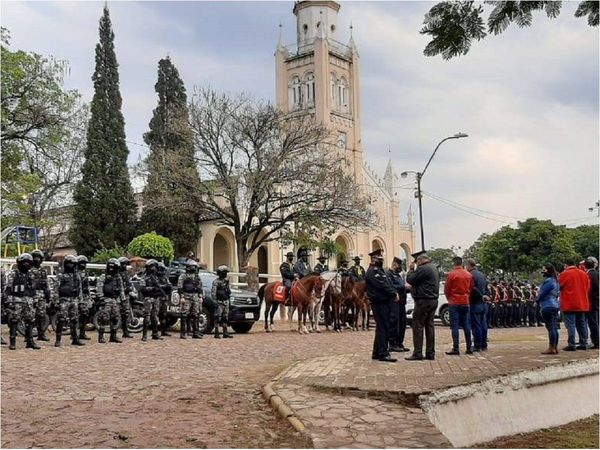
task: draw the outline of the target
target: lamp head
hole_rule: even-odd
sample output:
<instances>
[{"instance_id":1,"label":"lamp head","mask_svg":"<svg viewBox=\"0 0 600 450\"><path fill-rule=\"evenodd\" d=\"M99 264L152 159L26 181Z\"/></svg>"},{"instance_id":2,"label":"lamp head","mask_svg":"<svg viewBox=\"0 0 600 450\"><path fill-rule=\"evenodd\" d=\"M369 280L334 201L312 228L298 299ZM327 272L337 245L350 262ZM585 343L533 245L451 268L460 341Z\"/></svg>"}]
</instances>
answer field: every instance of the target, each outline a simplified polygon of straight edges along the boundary
<instances>
[{"instance_id":1,"label":"lamp head","mask_svg":"<svg viewBox=\"0 0 600 450\"><path fill-rule=\"evenodd\" d=\"M402 178L407 178L408 174L409 173L405 171L401 173L400 176Z\"/></svg>"},{"instance_id":2,"label":"lamp head","mask_svg":"<svg viewBox=\"0 0 600 450\"><path fill-rule=\"evenodd\" d=\"M461 132L457 133L452 137L459 138L464 138L468 137L468 134Z\"/></svg>"}]
</instances>

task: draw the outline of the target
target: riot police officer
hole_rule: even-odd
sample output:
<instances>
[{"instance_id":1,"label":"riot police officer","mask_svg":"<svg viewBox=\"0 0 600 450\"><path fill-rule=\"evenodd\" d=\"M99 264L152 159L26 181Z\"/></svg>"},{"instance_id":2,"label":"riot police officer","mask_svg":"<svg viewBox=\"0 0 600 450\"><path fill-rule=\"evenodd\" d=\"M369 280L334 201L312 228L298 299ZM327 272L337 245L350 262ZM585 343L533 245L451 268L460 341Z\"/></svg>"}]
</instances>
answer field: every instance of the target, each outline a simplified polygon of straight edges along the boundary
<instances>
[{"instance_id":1,"label":"riot police officer","mask_svg":"<svg viewBox=\"0 0 600 450\"><path fill-rule=\"evenodd\" d=\"M300 279L306 276L312 272L310 265L308 262L309 253L307 248L301 247L298 251L298 259L293 268L293 271L295 278Z\"/></svg>"},{"instance_id":2,"label":"riot police officer","mask_svg":"<svg viewBox=\"0 0 600 450\"><path fill-rule=\"evenodd\" d=\"M120 265L118 259L112 258L107 261L105 273L99 277L97 284L97 292L98 300L101 304L101 308L99 316L98 343L105 343L104 336L105 328L108 324L110 328L110 342L119 343L123 342L117 336L118 325L119 321L119 304L122 298L125 294L125 290L120 272Z\"/></svg>"},{"instance_id":3,"label":"riot police officer","mask_svg":"<svg viewBox=\"0 0 600 450\"><path fill-rule=\"evenodd\" d=\"M213 281L211 292L213 301L216 303L215 316L215 325L214 338L220 338L219 325L222 326L224 338L232 338L233 336L228 333L228 328L229 302L231 294L228 277L229 269L226 265L220 265L216 271L218 278Z\"/></svg>"},{"instance_id":4,"label":"riot police officer","mask_svg":"<svg viewBox=\"0 0 600 450\"><path fill-rule=\"evenodd\" d=\"M130 297L136 295L134 288L127 271L130 261L127 257L123 256L117 259L120 266L119 273L123 281L125 295L121 295L119 307L121 320L122 334L122 338L133 338L128 329L129 322L131 318L130 315Z\"/></svg>"},{"instance_id":5,"label":"riot police officer","mask_svg":"<svg viewBox=\"0 0 600 450\"><path fill-rule=\"evenodd\" d=\"M149 259L145 264L145 271L140 281L140 293L142 294L144 302L144 319L142 333L142 341L147 341L148 326L152 326L152 340L162 340L163 338L159 336L158 329L159 325L158 320L158 316L160 305L160 300L165 294L165 286L162 285L158 277L158 262L154 259Z\"/></svg>"},{"instance_id":6,"label":"riot police officer","mask_svg":"<svg viewBox=\"0 0 600 450\"><path fill-rule=\"evenodd\" d=\"M172 291L172 287L168 277L168 270L165 264L159 261L158 266L158 276L160 284L164 286L164 292L166 295L160 297L159 317L161 332L161 336L171 336L167 329L168 328L167 315L167 307L170 302Z\"/></svg>"},{"instance_id":7,"label":"riot police officer","mask_svg":"<svg viewBox=\"0 0 600 450\"><path fill-rule=\"evenodd\" d=\"M327 259L326 257L321 255L318 259L319 262L314 266L313 271L314 272L318 274L320 274L324 272L329 271L329 267L326 263Z\"/></svg>"},{"instance_id":8,"label":"riot police officer","mask_svg":"<svg viewBox=\"0 0 600 450\"><path fill-rule=\"evenodd\" d=\"M46 269L41 266L45 256L41 250L36 249L31 254L33 261L33 265L31 272L35 279L35 286L37 303L36 306L36 316L37 340L45 341L49 341L49 338L45 335L48 324L46 320L46 314L47 306L50 302L50 291L48 283L48 275Z\"/></svg>"},{"instance_id":9,"label":"riot police officer","mask_svg":"<svg viewBox=\"0 0 600 450\"><path fill-rule=\"evenodd\" d=\"M11 271L7 277L6 286L6 305L8 317L9 329L9 350L16 350L16 341L17 327L20 320L24 321L26 336L26 348L37 349L41 348L33 341L33 324L35 316L35 279L33 275L30 271L33 265L33 257L28 253L23 253L17 259L17 268Z\"/></svg>"},{"instance_id":10,"label":"riot police officer","mask_svg":"<svg viewBox=\"0 0 600 450\"><path fill-rule=\"evenodd\" d=\"M182 309L180 338L185 339L187 336L187 331L193 331L192 337L196 339L203 338L199 331L199 317L202 306L202 297L203 289L201 280L198 274L199 264L190 258L186 263L186 272L180 275L178 281L178 292L180 296L181 308Z\"/></svg>"},{"instance_id":11,"label":"riot police officer","mask_svg":"<svg viewBox=\"0 0 600 450\"><path fill-rule=\"evenodd\" d=\"M360 282L365 281L365 270L360 264L361 259L358 255L357 256L353 258L353 260L355 264L349 269L348 273L352 279L356 282Z\"/></svg>"},{"instance_id":12,"label":"riot police officer","mask_svg":"<svg viewBox=\"0 0 600 450\"><path fill-rule=\"evenodd\" d=\"M91 340L85 333L87 324L89 321L90 308L92 307L92 301L89 286L89 278L87 272L88 257L80 254L77 258L77 268L81 281L81 295L78 303L79 309L79 340Z\"/></svg>"},{"instance_id":13,"label":"riot police officer","mask_svg":"<svg viewBox=\"0 0 600 450\"><path fill-rule=\"evenodd\" d=\"M286 255L286 260L281 264L279 268L282 279L282 283L286 288L287 293L286 296L286 304L291 298L291 288L293 283L295 279L292 262L293 264L294 254L293 252L288 252Z\"/></svg>"},{"instance_id":14,"label":"riot police officer","mask_svg":"<svg viewBox=\"0 0 600 450\"><path fill-rule=\"evenodd\" d=\"M63 273L57 275L55 287L55 296L58 300L57 311L57 322L55 347L60 347L63 327L67 320L69 321L72 345L81 346L85 344L79 340L78 330L79 318L79 308L78 304L82 292L81 279L77 270L78 266L77 257L72 255L67 255L63 262Z\"/></svg>"}]
</instances>

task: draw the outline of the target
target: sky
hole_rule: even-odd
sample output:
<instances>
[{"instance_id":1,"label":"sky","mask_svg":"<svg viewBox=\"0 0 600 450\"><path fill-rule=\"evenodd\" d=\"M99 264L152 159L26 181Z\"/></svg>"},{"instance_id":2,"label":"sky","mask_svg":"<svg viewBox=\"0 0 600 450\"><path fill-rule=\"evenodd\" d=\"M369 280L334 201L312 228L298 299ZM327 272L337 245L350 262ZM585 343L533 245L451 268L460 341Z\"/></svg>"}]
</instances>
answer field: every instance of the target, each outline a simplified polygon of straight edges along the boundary
<instances>
[{"instance_id":1,"label":"sky","mask_svg":"<svg viewBox=\"0 0 600 450\"><path fill-rule=\"evenodd\" d=\"M382 176L389 157L396 172L422 170L439 140L462 131L470 137L443 143L422 181L426 248L458 246L465 249L481 235L528 217L548 218L565 225L598 224L596 213L587 211L599 200L599 59L598 28L590 28L584 19L574 18L577 2L564 2L560 16L553 20L538 12L531 27L522 29L511 25L507 31L474 44L468 55L448 61L422 55L429 38L419 34L424 15L434 2L383 2L342 1L338 19L338 39L345 42L350 36L350 23L361 60L362 144L368 164ZM141 144L157 100L154 89L158 60L168 55L179 70L189 92L199 85L230 93L247 92L257 98L275 101L275 65L274 52L281 27L285 44L295 44L296 24L292 1L270 2L112 2L108 2L114 31L131 164L137 162L147 151ZM65 86L79 90L86 102L93 96L94 47L98 39L98 23L104 2L46 2L2 1L1 22L11 33L11 48L51 55L71 63ZM403 217L410 206L417 211L412 178L397 180Z\"/></svg>"}]
</instances>

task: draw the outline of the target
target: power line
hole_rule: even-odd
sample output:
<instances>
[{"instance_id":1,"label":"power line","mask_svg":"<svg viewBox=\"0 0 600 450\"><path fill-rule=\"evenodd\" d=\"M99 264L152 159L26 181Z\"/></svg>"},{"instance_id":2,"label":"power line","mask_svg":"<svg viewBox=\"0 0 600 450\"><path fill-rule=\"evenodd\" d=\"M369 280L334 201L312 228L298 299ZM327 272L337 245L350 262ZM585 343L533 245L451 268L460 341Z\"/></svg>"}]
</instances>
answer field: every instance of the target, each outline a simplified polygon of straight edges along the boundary
<instances>
[{"instance_id":1,"label":"power line","mask_svg":"<svg viewBox=\"0 0 600 450\"><path fill-rule=\"evenodd\" d=\"M483 215L458 206L446 201L446 200L436 196L434 196L425 192L421 191L424 194L429 197L446 205L451 207L469 214L493 221L506 224L511 224L514 222L510 222L494 218Z\"/></svg>"},{"instance_id":2,"label":"power line","mask_svg":"<svg viewBox=\"0 0 600 450\"><path fill-rule=\"evenodd\" d=\"M525 220L527 218L510 216L502 214L492 212L492 211L485 210L473 207L459 203L455 201L437 196L437 197L442 199L448 202L464 208L476 211L494 216L510 219L517 220ZM423 191L421 191L431 196L435 197L437 195Z\"/></svg>"}]
</instances>

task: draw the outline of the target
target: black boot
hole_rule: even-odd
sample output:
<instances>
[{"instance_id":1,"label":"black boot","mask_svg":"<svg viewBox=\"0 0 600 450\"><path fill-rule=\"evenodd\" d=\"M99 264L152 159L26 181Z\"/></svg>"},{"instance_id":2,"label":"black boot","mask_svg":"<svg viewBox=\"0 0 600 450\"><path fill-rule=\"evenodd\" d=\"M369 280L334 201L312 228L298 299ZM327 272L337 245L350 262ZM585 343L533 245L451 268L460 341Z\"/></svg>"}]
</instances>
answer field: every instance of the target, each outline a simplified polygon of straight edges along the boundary
<instances>
[{"instance_id":1,"label":"black boot","mask_svg":"<svg viewBox=\"0 0 600 450\"><path fill-rule=\"evenodd\" d=\"M91 338L86 335L85 330L88 320L87 316L81 316L80 319L79 339L82 340L90 340Z\"/></svg>"},{"instance_id":2,"label":"black boot","mask_svg":"<svg viewBox=\"0 0 600 450\"><path fill-rule=\"evenodd\" d=\"M215 324L214 338L220 339L221 337L219 330L219 325L217 324Z\"/></svg>"},{"instance_id":3,"label":"black boot","mask_svg":"<svg viewBox=\"0 0 600 450\"><path fill-rule=\"evenodd\" d=\"M155 340L163 340L163 339L159 334L159 330L158 323L154 323L156 324L153 324L152 335L152 339Z\"/></svg>"},{"instance_id":4,"label":"black boot","mask_svg":"<svg viewBox=\"0 0 600 450\"><path fill-rule=\"evenodd\" d=\"M161 335L164 336L168 337L172 335L168 332L167 319L165 315L161 321Z\"/></svg>"},{"instance_id":5,"label":"black boot","mask_svg":"<svg viewBox=\"0 0 600 450\"><path fill-rule=\"evenodd\" d=\"M146 320L144 320L142 331L142 336L141 341L142 341L146 342L148 339L147 335L148 333L148 325Z\"/></svg>"},{"instance_id":6,"label":"black boot","mask_svg":"<svg viewBox=\"0 0 600 450\"><path fill-rule=\"evenodd\" d=\"M191 336L195 339L202 339L203 335L199 333L199 319L196 317L192 319L193 331L193 336Z\"/></svg>"},{"instance_id":7,"label":"black boot","mask_svg":"<svg viewBox=\"0 0 600 450\"><path fill-rule=\"evenodd\" d=\"M9 327L9 349L11 350L15 350L16 348L16 339L17 329L17 325L16 323L14 324L10 324Z\"/></svg>"},{"instance_id":8,"label":"black boot","mask_svg":"<svg viewBox=\"0 0 600 450\"><path fill-rule=\"evenodd\" d=\"M187 321L185 318L181 318L180 321L180 338L183 339L187 339Z\"/></svg>"},{"instance_id":9,"label":"black boot","mask_svg":"<svg viewBox=\"0 0 600 450\"><path fill-rule=\"evenodd\" d=\"M232 335L228 333L228 329L227 325L223 325L223 337L226 338L233 338L233 336Z\"/></svg>"},{"instance_id":10,"label":"black boot","mask_svg":"<svg viewBox=\"0 0 600 450\"><path fill-rule=\"evenodd\" d=\"M106 343L105 339L104 338L104 331L101 327L98 331L98 342L101 343Z\"/></svg>"},{"instance_id":11,"label":"black boot","mask_svg":"<svg viewBox=\"0 0 600 450\"><path fill-rule=\"evenodd\" d=\"M117 336L117 330L112 330L111 329L109 342L116 343L122 343L122 339L121 341Z\"/></svg>"},{"instance_id":12,"label":"black boot","mask_svg":"<svg viewBox=\"0 0 600 450\"><path fill-rule=\"evenodd\" d=\"M126 316L122 316L122 327L123 331L122 336L124 338L133 338L128 329L128 315L124 315Z\"/></svg>"},{"instance_id":13,"label":"black boot","mask_svg":"<svg viewBox=\"0 0 600 450\"><path fill-rule=\"evenodd\" d=\"M61 342L62 336L63 325L61 321L58 321L56 327L55 342L54 346L56 347L60 347L61 346Z\"/></svg>"},{"instance_id":14,"label":"black boot","mask_svg":"<svg viewBox=\"0 0 600 450\"><path fill-rule=\"evenodd\" d=\"M6 345L6 343L3 338L3 337L0 336L0 345Z\"/></svg>"},{"instance_id":15,"label":"black boot","mask_svg":"<svg viewBox=\"0 0 600 450\"><path fill-rule=\"evenodd\" d=\"M38 317L36 321L37 331L37 340L41 341L45 341L47 342L51 340L45 335L45 331L44 327L45 323L45 318L43 315L42 317Z\"/></svg>"},{"instance_id":16,"label":"black boot","mask_svg":"<svg viewBox=\"0 0 600 450\"><path fill-rule=\"evenodd\" d=\"M71 345L78 346L84 346L85 344L79 340L77 329L75 324L71 324L71 338L72 340Z\"/></svg>"},{"instance_id":17,"label":"black boot","mask_svg":"<svg viewBox=\"0 0 600 450\"><path fill-rule=\"evenodd\" d=\"M41 347L37 345L33 339L33 324L29 324L26 329L26 339L27 341L26 348L34 349L36 350L41 348Z\"/></svg>"}]
</instances>

